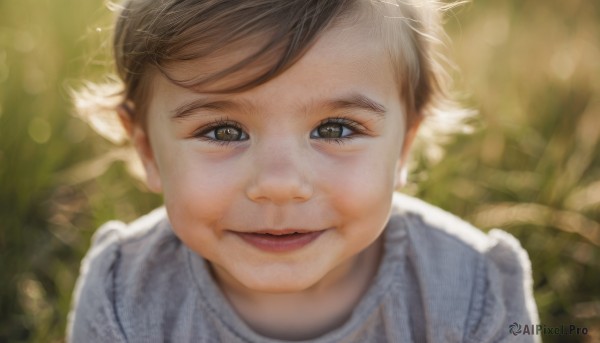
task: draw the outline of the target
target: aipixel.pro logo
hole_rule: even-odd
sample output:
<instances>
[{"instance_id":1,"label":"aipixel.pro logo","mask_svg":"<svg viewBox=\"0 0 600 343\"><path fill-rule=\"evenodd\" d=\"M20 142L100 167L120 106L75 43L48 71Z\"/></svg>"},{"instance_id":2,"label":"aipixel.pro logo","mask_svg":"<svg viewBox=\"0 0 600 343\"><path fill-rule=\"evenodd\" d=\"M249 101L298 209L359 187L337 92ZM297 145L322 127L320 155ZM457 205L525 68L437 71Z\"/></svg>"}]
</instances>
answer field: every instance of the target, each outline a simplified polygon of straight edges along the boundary
<instances>
[{"instance_id":1,"label":"aipixel.pro logo","mask_svg":"<svg viewBox=\"0 0 600 343\"><path fill-rule=\"evenodd\" d=\"M520 335L588 335L588 328L584 327L579 327L572 324L568 325L552 326L548 326L541 324L521 324L514 322L509 325L509 333L515 336Z\"/></svg>"},{"instance_id":2,"label":"aipixel.pro logo","mask_svg":"<svg viewBox=\"0 0 600 343\"><path fill-rule=\"evenodd\" d=\"M519 324L515 322L513 322L509 327L509 332L515 336L516 336L522 332L522 326Z\"/></svg>"}]
</instances>

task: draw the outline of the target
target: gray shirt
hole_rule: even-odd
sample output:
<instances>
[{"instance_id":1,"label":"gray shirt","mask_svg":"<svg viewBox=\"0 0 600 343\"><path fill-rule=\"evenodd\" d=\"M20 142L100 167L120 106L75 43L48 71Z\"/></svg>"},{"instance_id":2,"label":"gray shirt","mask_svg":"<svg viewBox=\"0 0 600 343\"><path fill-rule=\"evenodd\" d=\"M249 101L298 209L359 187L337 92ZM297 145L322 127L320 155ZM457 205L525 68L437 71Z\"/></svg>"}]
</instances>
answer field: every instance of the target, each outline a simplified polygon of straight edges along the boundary
<instances>
[{"instance_id":1,"label":"gray shirt","mask_svg":"<svg viewBox=\"0 0 600 343\"><path fill-rule=\"evenodd\" d=\"M538 323L536 306L532 296L531 268L528 256L514 237L501 230L492 230L487 235L454 216L414 198L395 193L392 215L384 231L384 252L375 280L344 324L311 342L527 342L539 340L536 336L512 335L508 328L513 322L521 325ZM69 316L68 336L70 342L284 342L262 336L252 331L235 312L211 277L206 261L186 247L173 233L164 208L160 208L128 225L114 221L106 223L94 235L93 244L82 263L80 276L76 286L72 310Z\"/></svg>"}]
</instances>

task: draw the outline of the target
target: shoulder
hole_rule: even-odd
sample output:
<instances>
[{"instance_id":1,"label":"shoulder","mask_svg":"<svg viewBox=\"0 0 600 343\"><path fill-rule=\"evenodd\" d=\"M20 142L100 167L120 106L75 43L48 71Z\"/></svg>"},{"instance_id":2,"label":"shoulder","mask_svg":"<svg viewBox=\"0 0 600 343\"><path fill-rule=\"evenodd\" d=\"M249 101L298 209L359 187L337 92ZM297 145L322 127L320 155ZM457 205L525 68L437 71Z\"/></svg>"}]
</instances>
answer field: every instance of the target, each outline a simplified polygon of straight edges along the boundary
<instances>
[{"instance_id":1,"label":"shoulder","mask_svg":"<svg viewBox=\"0 0 600 343\"><path fill-rule=\"evenodd\" d=\"M432 205L405 195L395 194L392 216L400 218L406 228L409 242L408 259L419 285L423 306L428 318L436 325L454 328L448 331L438 330L430 334L444 340L453 340L479 342L508 340L515 337L509 337L509 325L514 322L526 324L537 324L537 311L532 293L531 265L527 254L515 237L501 230L495 229L486 234L459 218Z\"/></svg>"},{"instance_id":2,"label":"shoulder","mask_svg":"<svg viewBox=\"0 0 600 343\"><path fill-rule=\"evenodd\" d=\"M92 277L102 277L119 272L135 273L135 269L141 268L144 264L148 264L155 256L171 252L178 246L179 242L172 232L165 209L161 207L143 216L128 224L118 221L110 221L101 226L92 237L92 244L82 262L80 276L85 281Z\"/></svg>"},{"instance_id":3,"label":"shoulder","mask_svg":"<svg viewBox=\"0 0 600 343\"><path fill-rule=\"evenodd\" d=\"M126 332L124 323L127 319L127 311L134 309L131 302L137 300L153 287L168 287L164 279L170 273L164 273L178 257L179 242L172 232L164 208L160 208L127 225L118 221L107 222L97 230L92 239L92 244L81 264L80 271L73 298L72 310L69 316L69 338L74 342L84 341L88 342L103 341L121 342L126 340Z\"/></svg>"}]
</instances>

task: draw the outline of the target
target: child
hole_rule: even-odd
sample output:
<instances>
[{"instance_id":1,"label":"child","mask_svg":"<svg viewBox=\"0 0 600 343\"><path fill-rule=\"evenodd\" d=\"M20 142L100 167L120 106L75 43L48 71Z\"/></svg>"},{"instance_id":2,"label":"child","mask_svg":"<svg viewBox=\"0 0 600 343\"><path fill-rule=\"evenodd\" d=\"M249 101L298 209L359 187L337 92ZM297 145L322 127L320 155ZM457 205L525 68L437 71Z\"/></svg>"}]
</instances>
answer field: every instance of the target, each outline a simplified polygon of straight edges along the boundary
<instances>
[{"instance_id":1,"label":"child","mask_svg":"<svg viewBox=\"0 0 600 343\"><path fill-rule=\"evenodd\" d=\"M511 323L536 323L537 315L531 292L530 264L526 254L514 237L495 229L488 236L451 215L418 200L393 192L402 182L408 153L421 121L437 113L447 101L436 45L441 33L439 25L440 4L430 1L320 0L129 0L124 3L117 19L114 43L116 65L123 87L114 107L145 168L149 188L164 195L165 206L127 225L113 221L100 228L82 265L69 326L69 339L74 342L268 342L299 341L332 342L484 342L532 340L531 336L514 336L508 331Z\"/></svg>"}]
</instances>

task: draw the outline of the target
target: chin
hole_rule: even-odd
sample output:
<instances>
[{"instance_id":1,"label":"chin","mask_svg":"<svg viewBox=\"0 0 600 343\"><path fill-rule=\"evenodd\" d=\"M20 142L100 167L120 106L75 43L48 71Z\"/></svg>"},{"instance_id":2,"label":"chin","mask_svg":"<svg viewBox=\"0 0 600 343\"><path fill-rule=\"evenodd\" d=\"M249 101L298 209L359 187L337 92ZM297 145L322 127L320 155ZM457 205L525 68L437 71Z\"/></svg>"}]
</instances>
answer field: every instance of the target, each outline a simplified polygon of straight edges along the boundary
<instances>
[{"instance_id":1,"label":"chin","mask_svg":"<svg viewBox=\"0 0 600 343\"><path fill-rule=\"evenodd\" d=\"M318 283L319 279L306 277L304 278L299 278L297 276L275 277L264 277L258 278L254 277L246 280L239 280L247 289L258 292L269 293L293 293L305 291Z\"/></svg>"}]
</instances>

